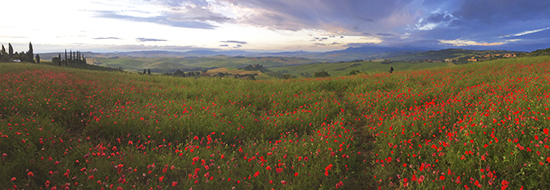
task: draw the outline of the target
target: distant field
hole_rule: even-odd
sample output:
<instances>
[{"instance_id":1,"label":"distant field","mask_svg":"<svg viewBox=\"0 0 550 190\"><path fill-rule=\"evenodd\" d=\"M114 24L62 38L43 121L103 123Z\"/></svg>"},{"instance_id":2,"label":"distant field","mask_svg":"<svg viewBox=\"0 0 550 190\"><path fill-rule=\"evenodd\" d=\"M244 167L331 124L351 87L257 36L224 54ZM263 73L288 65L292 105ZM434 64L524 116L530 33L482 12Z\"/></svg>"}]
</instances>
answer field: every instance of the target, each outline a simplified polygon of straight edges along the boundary
<instances>
[{"instance_id":1,"label":"distant field","mask_svg":"<svg viewBox=\"0 0 550 190\"><path fill-rule=\"evenodd\" d=\"M446 63L416 63L394 62L390 64L382 64L379 62L370 62L365 61L361 62L332 63L322 63L312 64L293 66L270 68L270 70L275 71L279 71L293 75L300 75L300 73L308 73L312 75L316 72L324 70L328 72L332 76L344 76L348 74L353 70L359 70L364 73L377 73L386 72L389 70L390 66L394 68L396 72L407 70L412 70L432 68L442 67L446 67L449 65Z\"/></svg>"},{"instance_id":2,"label":"distant field","mask_svg":"<svg viewBox=\"0 0 550 190\"><path fill-rule=\"evenodd\" d=\"M301 58L271 57L238 57L216 56L211 57L189 58L132 58L128 57L108 58L96 58L100 66L115 68L121 67L128 71L150 69L154 72L158 73L169 72L173 72L178 69L183 70L201 70L201 68L220 68L224 67L229 68L241 68L247 65L258 64L262 65L265 67L278 67L282 66L307 64L315 61L313 60Z\"/></svg>"},{"instance_id":3,"label":"distant field","mask_svg":"<svg viewBox=\"0 0 550 190\"><path fill-rule=\"evenodd\" d=\"M260 75L263 74L259 71L247 71L234 69L232 70L225 68L218 68L209 70L208 71L207 73L212 74L217 74L221 72L224 73L228 73L234 75L238 74L242 75L249 74L256 74Z\"/></svg>"}]
</instances>

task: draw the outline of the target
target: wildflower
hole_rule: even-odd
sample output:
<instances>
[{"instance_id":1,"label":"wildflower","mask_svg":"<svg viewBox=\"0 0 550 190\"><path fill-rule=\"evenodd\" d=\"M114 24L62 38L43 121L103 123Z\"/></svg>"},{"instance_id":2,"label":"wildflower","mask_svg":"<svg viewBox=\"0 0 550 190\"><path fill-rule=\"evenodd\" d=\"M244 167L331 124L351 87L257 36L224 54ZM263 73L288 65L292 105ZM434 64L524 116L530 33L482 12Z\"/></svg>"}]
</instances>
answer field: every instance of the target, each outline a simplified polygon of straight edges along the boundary
<instances>
[{"instance_id":1,"label":"wildflower","mask_svg":"<svg viewBox=\"0 0 550 190\"><path fill-rule=\"evenodd\" d=\"M501 185L501 190L505 190L508 186L509 182L508 182L505 180L504 179L501 183L502 187Z\"/></svg>"}]
</instances>

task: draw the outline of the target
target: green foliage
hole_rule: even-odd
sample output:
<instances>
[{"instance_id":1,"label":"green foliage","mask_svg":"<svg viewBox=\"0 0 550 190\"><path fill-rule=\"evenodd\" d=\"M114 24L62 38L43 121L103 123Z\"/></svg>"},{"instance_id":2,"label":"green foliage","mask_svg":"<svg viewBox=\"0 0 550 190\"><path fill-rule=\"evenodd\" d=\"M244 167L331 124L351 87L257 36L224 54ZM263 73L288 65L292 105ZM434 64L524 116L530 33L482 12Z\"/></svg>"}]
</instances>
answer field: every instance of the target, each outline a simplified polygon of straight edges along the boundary
<instances>
[{"instance_id":1,"label":"green foliage","mask_svg":"<svg viewBox=\"0 0 550 190\"><path fill-rule=\"evenodd\" d=\"M243 68L246 71L261 71L263 68L263 66L259 64L255 64L251 65L248 65Z\"/></svg>"},{"instance_id":2,"label":"green foliage","mask_svg":"<svg viewBox=\"0 0 550 190\"><path fill-rule=\"evenodd\" d=\"M26 52L27 58L25 59L31 62L34 63L34 54L33 47L30 41L29 44L29 49L27 53Z\"/></svg>"},{"instance_id":3,"label":"green foliage","mask_svg":"<svg viewBox=\"0 0 550 190\"><path fill-rule=\"evenodd\" d=\"M64 62L65 66L68 66L68 60L69 60L67 55L67 51L65 48L65 57Z\"/></svg>"},{"instance_id":4,"label":"green foliage","mask_svg":"<svg viewBox=\"0 0 550 190\"><path fill-rule=\"evenodd\" d=\"M319 71L314 73L314 76L315 78L319 78L330 77L330 74L327 72L323 70L324 71Z\"/></svg>"},{"instance_id":5,"label":"green foliage","mask_svg":"<svg viewBox=\"0 0 550 190\"><path fill-rule=\"evenodd\" d=\"M13 59L14 51L12 46L10 42L8 45L9 46L8 50L9 48L9 55L8 53L9 57L9 61L12 61Z\"/></svg>"},{"instance_id":6,"label":"green foliage","mask_svg":"<svg viewBox=\"0 0 550 190\"><path fill-rule=\"evenodd\" d=\"M531 56L550 56L550 48L545 48L547 49L539 49L531 52L530 55Z\"/></svg>"},{"instance_id":7,"label":"green foliage","mask_svg":"<svg viewBox=\"0 0 550 190\"><path fill-rule=\"evenodd\" d=\"M38 54L36 54L36 63L39 64L40 64L40 55Z\"/></svg>"},{"instance_id":8,"label":"green foliage","mask_svg":"<svg viewBox=\"0 0 550 190\"><path fill-rule=\"evenodd\" d=\"M350 76L361 74L361 71L359 70L353 70L347 75Z\"/></svg>"},{"instance_id":9,"label":"green foliage","mask_svg":"<svg viewBox=\"0 0 550 190\"><path fill-rule=\"evenodd\" d=\"M385 59L385 60L380 63L383 64L388 64L392 63L392 61L388 59Z\"/></svg>"}]
</instances>

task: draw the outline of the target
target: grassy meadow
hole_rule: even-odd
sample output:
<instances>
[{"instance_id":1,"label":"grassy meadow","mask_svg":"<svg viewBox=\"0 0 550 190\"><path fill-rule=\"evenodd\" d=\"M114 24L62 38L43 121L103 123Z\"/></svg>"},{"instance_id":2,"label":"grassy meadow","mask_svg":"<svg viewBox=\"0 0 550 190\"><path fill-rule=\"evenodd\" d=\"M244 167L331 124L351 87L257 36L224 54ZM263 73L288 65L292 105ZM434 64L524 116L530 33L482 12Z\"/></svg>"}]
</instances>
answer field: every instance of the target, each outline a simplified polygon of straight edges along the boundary
<instances>
[{"instance_id":1,"label":"grassy meadow","mask_svg":"<svg viewBox=\"0 0 550 190\"><path fill-rule=\"evenodd\" d=\"M225 67L230 68L240 68L247 65L260 64L266 67L284 66L310 63L315 60L300 58L272 57L240 57L218 56L214 56L210 57L182 58L140 58L128 57L106 58L97 57L96 60L100 63L99 66L114 68L118 68L121 67L128 71L140 71L144 69L153 69L151 70L158 73L169 72L173 72L177 69L190 68L221 68Z\"/></svg>"},{"instance_id":2,"label":"grassy meadow","mask_svg":"<svg viewBox=\"0 0 550 190\"><path fill-rule=\"evenodd\" d=\"M444 67L448 67L450 65L447 63L441 63L425 62L415 63L397 62L393 62L389 64L382 64L378 62L360 61L362 62L329 63L320 63L290 66L269 68L270 70L275 71L283 71L288 74L300 76L300 73L309 73L312 77L315 72L323 71L327 71L331 76L345 76L354 70L358 70L365 74L371 74L388 72L391 65L396 71L413 70L420 70L424 69Z\"/></svg>"},{"instance_id":3,"label":"grassy meadow","mask_svg":"<svg viewBox=\"0 0 550 190\"><path fill-rule=\"evenodd\" d=\"M550 57L530 57L477 63L452 67L405 71L395 64L396 72L329 78L249 81L229 78L184 78L116 72L95 71L26 63L0 63L0 184L7 189L287 189L518 189L544 189L550 186L550 148L549 135Z\"/></svg>"}]
</instances>

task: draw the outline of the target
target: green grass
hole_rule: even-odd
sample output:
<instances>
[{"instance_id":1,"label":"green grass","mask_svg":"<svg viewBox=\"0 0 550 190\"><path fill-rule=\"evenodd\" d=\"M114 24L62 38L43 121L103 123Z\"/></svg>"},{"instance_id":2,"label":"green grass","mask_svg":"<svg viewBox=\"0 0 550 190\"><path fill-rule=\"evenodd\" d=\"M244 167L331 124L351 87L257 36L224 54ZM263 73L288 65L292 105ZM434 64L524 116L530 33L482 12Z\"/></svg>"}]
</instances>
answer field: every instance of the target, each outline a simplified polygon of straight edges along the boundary
<instances>
[{"instance_id":1,"label":"green grass","mask_svg":"<svg viewBox=\"0 0 550 190\"><path fill-rule=\"evenodd\" d=\"M433 68L443 67L447 67L449 65L446 63L432 63L430 62L416 63L394 62L390 64L380 64L380 62L372 62L364 61L362 62L331 63L321 63L302 65L294 66L280 67L270 68L270 70L275 71L281 71L285 70L288 71L288 74L300 76L300 73L309 73L312 77L315 72L324 70L328 72L331 76L345 76L353 70L359 70L363 73L370 74L388 72L391 65L394 68L396 72L407 70L415 70Z\"/></svg>"},{"instance_id":2,"label":"green grass","mask_svg":"<svg viewBox=\"0 0 550 190\"><path fill-rule=\"evenodd\" d=\"M492 189L506 186L510 189L544 189L549 186L550 152L548 139L550 87L550 57L511 59L421 70L398 70L393 75L385 72L365 75L330 78L250 81L233 79L207 78L192 79L119 72L109 72L23 63L0 63L0 182L3 188L22 189L61 189L70 183L71 189L131 188L142 189L306 189L439 189L443 187L450 189L473 188Z\"/></svg>"},{"instance_id":3,"label":"green grass","mask_svg":"<svg viewBox=\"0 0 550 190\"><path fill-rule=\"evenodd\" d=\"M251 57L238 57L216 56L211 57L191 58L132 58L128 57L112 58L96 58L99 63L100 61L100 66L115 68L121 67L127 70L136 70L151 69L157 72L172 72L177 69L190 68L220 68L224 67L231 68L240 68L247 65L260 64L266 67L272 67L290 65L303 64L312 62L312 60L300 58L288 58L266 57L257 58Z\"/></svg>"}]
</instances>

